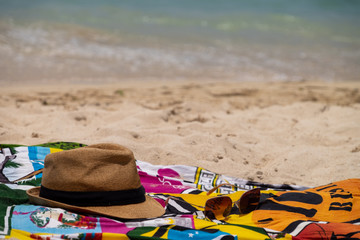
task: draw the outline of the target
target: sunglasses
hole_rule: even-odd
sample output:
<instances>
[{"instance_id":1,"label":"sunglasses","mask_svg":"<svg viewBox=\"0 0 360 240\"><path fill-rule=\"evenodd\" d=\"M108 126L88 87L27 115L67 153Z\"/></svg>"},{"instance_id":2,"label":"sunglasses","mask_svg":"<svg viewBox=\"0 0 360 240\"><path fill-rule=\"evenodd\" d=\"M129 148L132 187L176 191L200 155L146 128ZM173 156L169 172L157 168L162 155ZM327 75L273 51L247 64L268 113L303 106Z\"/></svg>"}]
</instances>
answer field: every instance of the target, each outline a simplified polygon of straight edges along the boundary
<instances>
[{"instance_id":1,"label":"sunglasses","mask_svg":"<svg viewBox=\"0 0 360 240\"><path fill-rule=\"evenodd\" d=\"M232 199L228 196L219 196L210 198L206 201L205 206L199 206L191 203L191 205L204 209L204 216L211 220L217 219L215 220L224 220L230 215L233 204ZM260 188L254 188L256 189L249 190L242 194L240 198L234 203L239 210L239 214L248 214L256 209L260 201ZM226 185L234 186L230 184L224 183L210 190L207 194L208 195L215 191L220 187ZM168 197L165 202L166 207L170 199L186 202L176 197Z\"/></svg>"}]
</instances>

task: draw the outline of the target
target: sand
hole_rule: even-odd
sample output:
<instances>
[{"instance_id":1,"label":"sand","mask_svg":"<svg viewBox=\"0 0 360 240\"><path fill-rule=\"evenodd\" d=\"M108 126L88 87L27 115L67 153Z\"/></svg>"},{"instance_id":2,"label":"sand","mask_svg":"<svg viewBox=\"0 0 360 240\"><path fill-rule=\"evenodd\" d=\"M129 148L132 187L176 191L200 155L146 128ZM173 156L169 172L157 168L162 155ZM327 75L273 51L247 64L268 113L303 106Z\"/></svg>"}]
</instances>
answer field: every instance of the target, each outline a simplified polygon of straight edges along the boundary
<instances>
[{"instance_id":1,"label":"sand","mask_svg":"<svg viewBox=\"0 0 360 240\"><path fill-rule=\"evenodd\" d=\"M336 181L360 176L360 82L265 82L173 81L142 81L125 81L115 84L73 85L40 85L34 86L18 85L2 86L0 98L0 143L11 143L28 145L59 141L73 141L88 144L107 142L119 143L130 148L137 159L155 164L169 165L178 164L199 166L221 174L268 183L286 183L307 186L316 186Z\"/></svg>"}]
</instances>

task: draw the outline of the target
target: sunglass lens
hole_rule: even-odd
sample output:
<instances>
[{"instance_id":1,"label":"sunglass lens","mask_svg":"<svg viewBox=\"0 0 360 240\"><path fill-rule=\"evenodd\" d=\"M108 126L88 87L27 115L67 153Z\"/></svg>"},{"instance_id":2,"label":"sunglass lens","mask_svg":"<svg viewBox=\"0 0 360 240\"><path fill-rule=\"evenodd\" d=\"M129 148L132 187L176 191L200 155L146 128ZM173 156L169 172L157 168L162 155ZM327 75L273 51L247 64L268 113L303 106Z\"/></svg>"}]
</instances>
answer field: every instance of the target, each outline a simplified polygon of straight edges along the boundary
<instances>
[{"instance_id":1,"label":"sunglass lens","mask_svg":"<svg viewBox=\"0 0 360 240\"><path fill-rule=\"evenodd\" d=\"M210 218L208 219L213 219L222 220L224 219L230 214L232 206L232 201L230 197L224 196L220 196L222 197L217 197L211 198L206 201L205 210L204 212L206 217Z\"/></svg>"},{"instance_id":2,"label":"sunglass lens","mask_svg":"<svg viewBox=\"0 0 360 240\"><path fill-rule=\"evenodd\" d=\"M259 188L255 188L246 192L242 195L240 199L237 203L240 213L241 214L246 214L251 212L255 210L257 207L259 203L260 199L260 190Z\"/></svg>"}]
</instances>

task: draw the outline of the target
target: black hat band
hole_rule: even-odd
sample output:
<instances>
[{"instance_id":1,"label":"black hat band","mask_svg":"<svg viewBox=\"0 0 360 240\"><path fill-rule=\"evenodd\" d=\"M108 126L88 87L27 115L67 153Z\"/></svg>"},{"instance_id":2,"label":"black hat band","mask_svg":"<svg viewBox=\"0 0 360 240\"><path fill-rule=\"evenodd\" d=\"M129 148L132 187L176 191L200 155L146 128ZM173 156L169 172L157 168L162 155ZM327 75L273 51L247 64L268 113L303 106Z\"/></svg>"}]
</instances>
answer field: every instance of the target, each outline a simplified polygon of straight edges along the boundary
<instances>
[{"instance_id":1,"label":"black hat band","mask_svg":"<svg viewBox=\"0 0 360 240\"><path fill-rule=\"evenodd\" d=\"M135 189L115 191L102 191L90 192L68 191L64 191L54 190L41 186L39 196L43 198L49 199L55 201L65 203L71 205L84 207L95 206L101 206L122 205L135 204L145 202L145 190L143 186Z\"/></svg>"}]
</instances>

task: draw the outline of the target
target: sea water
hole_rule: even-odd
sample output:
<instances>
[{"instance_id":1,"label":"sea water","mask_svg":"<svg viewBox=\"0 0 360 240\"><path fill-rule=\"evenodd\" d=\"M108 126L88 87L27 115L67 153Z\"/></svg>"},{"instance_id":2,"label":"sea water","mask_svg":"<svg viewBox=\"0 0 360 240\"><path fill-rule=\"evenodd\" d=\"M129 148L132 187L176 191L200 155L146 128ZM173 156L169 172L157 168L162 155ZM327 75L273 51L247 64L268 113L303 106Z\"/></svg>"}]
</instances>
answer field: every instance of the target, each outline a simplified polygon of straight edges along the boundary
<instances>
[{"instance_id":1,"label":"sea water","mask_svg":"<svg viewBox=\"0 0 360 240\"><path fill-rule=\"evenodd\" d=\"M354 0L163 0L0 0L0 81L25 82L30 81L51 82L111 82L126 79L161 79L165 80L188 79L194 80L207 79L232 79L240 81L272 81L283 80L287 81L310 80L360 80L360 1Z\"/></svg>"}]
</instances>

